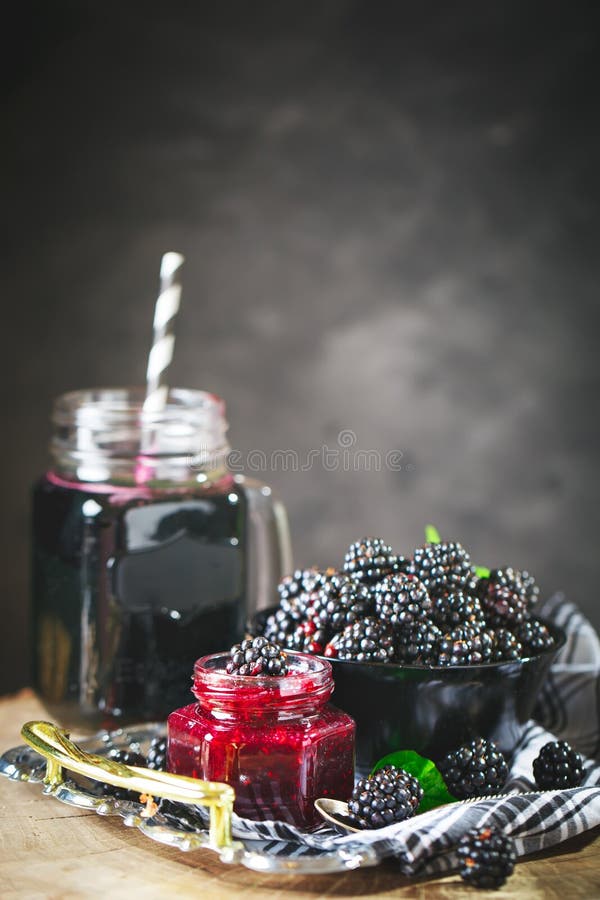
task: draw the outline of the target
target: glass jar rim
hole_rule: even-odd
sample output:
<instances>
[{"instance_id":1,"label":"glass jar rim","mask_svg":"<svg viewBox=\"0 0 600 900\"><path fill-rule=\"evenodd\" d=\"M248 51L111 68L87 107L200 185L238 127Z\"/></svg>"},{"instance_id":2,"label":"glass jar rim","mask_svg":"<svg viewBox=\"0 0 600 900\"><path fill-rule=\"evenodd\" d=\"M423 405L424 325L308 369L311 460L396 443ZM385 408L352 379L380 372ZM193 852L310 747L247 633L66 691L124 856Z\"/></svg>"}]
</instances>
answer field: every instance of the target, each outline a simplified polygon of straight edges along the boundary
<instances>
[{"instance_id":1,"label":"glass jar rim","mask_svg":"<svg viewBox=\"0 0 600 900\"><path fill-rule=\"evenodd\" d=\"M332 667L327 660L306 654L285 650L290 670L285 676L261 675L255 676L226 674L226 666L231 657L228 651L202 657L194 664L193 693L199 701L208 700L212 706L220 706L225 709L238 706L247 708L274 707L290 710L299 708L311 703L323 703L330 697L334 687Z\"/></svg>"},{"instance_id":2,"label":"glass jar rim","mask_svg":"<svg viewBox=\"0 0 600 900\"><path fill-rule=\"evenodd\" d=\"M185 415L186 420L204 422L207 416L214 416L220 418L225 417L225 403L222 398L211 392L195 389L174 387L169 390L166 404L162 410L142 410L146 395L144 387L137 386L110 388L90 388L71 391L59 395L54 401L51 420L57 425L88 424L91 416L106 415L122 422L139 423L156 426L162 423L171 423Z\"/></svg>"}]
</instances>

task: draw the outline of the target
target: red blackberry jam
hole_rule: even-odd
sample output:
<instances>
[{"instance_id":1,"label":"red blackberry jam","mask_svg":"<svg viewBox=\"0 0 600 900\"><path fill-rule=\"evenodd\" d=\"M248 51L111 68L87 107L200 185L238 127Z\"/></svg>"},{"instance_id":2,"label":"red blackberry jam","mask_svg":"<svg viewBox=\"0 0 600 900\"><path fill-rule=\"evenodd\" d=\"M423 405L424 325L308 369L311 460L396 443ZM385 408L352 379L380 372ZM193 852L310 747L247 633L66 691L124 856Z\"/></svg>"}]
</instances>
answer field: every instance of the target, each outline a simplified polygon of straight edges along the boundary
<instances>
[{"instance_id":1,"label":"red blackberry jam","mask_svg":"<svg viewBox=\"0 0 600 900\"><path fill-rule=\"evenodd\" d=\"M197 702L172 712L168 718L168 769L173 772L206 780L226 782L236 789L235 810L240 816L255 820L276 819L309 828L321 822L313 803L319 796L347 800L353 791L355 721L328 702L334 687L331 666L327 661L301 654L289 653L289 673L284 676L250 676L228 675L225 670L230 654L218 654L198 659L194 669L193 689Z\"/></svg>"}]
</instances>

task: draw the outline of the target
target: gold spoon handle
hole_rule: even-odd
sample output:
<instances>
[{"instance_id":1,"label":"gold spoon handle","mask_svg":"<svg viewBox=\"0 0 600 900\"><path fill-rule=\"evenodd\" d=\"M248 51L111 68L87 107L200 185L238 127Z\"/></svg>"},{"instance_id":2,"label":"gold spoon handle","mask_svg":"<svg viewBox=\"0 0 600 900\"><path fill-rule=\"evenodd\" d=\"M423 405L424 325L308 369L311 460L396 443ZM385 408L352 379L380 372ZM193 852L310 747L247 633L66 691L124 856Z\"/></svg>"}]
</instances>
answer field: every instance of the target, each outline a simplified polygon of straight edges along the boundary
<instances>
[{"instance_id":1,"label":"gold spoon handle","mask_svg":"<svg viewBox=\"0 0 600 900\"><path fill-rule=\"evenodd\" d=\"M206 807L210 810L209 838L211 845L218 849L232 846L231 821L235 793L231 786L218 782L209 782L165 772L154 771L143 767L131 766L87 752L78 745L70 740L69 733L55 724L43 721L30 721L20 729L23 739L47 761L44 783L54 788L64 782L63 768L86 777L143 794Z\"/></svg>"}]
</instances>

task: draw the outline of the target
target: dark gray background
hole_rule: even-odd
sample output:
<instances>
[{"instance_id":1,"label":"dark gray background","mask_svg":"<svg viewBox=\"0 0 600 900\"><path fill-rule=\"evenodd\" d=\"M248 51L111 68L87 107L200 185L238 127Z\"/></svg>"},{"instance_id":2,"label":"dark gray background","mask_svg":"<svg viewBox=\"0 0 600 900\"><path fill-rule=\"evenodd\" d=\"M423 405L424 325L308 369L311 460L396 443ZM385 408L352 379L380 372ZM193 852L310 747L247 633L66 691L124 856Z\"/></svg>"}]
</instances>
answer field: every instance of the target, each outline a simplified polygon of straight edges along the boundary
<instances>
[{"instance_id":1,"label":"dark gray background","mask_svg":"<svg viewBox=\"0 0 600 900\"><path fill-rule=\"evenodd\" d=\"M336 448L339 430L352 429L358 450L402 451L402 471L265 472L288 505L298 563L337 563L351 539L379 533L403 551L420 542L424 522L434 521L446 537L462 540L478 562L527 566L548 592L561 587L600 625L596 602L598 510L597 313L600 276L597 119L598 33L595 5L509 2L399 3L99 3L58 1L20 4L4 33L8 46L0 153L4 200L3 452L2 637L0 689L14 689L27 680L28 485L45 467L51 397L71 388L141 382L144 374L160 254L167 248L186 253L185 288L173 382L218 391L228 402L232 444L241 450Z\"/></svg>"}]
</instances>

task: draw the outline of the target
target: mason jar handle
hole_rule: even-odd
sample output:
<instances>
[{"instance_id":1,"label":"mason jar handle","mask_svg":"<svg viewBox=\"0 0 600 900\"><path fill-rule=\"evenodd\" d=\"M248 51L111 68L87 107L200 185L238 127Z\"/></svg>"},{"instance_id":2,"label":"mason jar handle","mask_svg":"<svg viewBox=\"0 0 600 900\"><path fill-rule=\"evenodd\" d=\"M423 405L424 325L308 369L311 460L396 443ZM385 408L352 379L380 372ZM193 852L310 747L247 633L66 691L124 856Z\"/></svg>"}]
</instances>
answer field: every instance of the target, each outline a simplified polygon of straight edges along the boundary
<instances>
[{"instance_id":1,"label":"mason jar handle","mask_svg":"<svg viewBox=\"0 0 600 900\"><path fill-rule=\"evenodd\" d=\"M21 735L30 746L45 758L47 763L44 784L56 789L64 780L63 769L118 787L145 794L148 798L159 797L175 801L207 807L210 811L209 838L211 846L220 849L232 846L231 821L235 793L231 786L217 782L210 782L166 772L154 771L144 767L130 766L108 758L89 753L71 740L68 732L53 723L42 721L30 721L22 726Z\"/></svg>"}]
</instances>

